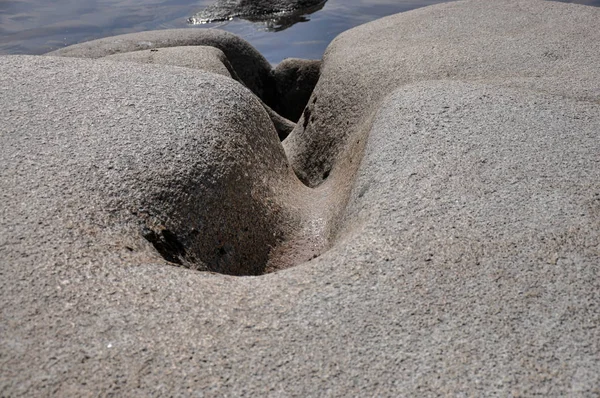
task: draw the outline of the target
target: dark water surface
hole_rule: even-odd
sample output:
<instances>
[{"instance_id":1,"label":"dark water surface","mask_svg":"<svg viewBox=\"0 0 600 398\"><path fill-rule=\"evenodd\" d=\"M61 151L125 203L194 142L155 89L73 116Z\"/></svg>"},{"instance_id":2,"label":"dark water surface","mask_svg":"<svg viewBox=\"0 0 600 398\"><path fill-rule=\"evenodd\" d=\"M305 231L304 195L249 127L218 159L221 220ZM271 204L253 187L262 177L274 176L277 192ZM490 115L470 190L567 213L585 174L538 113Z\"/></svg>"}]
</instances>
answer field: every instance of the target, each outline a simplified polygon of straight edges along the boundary
<instances>
[{"instance_id":1,"label":"dark water surface","mask_svg":"<svg viewBox=\"0 0 600 398\"><path fill-rule=\"evenodd\" d=\"M350 28L388 15L442 2L443 0L329 0L321 7L317 7L304 15L293 15L283 19L252 22L240 19L217 23L194 25L188 22L198 11L211 4L212 0L16 0L0 0L0 54L41 54L68 45L93 39L126 33L157 29L180 28L201 29L220 28L242 36L262 52L270 62L277 63L286 57L320 58L329 42L340 33ZM566 2L600 6L600 0L575 0Z\"/></svg>"}]
</instances>

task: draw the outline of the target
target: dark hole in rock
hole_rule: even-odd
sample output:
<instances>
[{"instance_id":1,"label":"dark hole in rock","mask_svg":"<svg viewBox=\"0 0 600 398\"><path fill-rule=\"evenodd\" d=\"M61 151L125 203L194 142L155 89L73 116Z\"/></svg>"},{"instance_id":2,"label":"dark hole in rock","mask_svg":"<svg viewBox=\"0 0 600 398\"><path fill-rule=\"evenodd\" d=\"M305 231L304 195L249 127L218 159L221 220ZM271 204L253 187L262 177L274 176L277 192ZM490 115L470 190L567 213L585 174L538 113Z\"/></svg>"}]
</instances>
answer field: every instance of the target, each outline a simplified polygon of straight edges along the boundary
<instances>
[{"instance_id":1,"label":"dark hole in rock","mask_svg":"<svg viewBox=\"0 0 600 398\"><path fill-rule=\"evenodd\" d=\"M164 259L170 262L181 265L182 263L182 259L186 253L184 246L179 240L176 235L167 229L163 229L159 231L155 231L145 227L142 233L143 237L150 242Z\"/></svg>"}]
</instances>

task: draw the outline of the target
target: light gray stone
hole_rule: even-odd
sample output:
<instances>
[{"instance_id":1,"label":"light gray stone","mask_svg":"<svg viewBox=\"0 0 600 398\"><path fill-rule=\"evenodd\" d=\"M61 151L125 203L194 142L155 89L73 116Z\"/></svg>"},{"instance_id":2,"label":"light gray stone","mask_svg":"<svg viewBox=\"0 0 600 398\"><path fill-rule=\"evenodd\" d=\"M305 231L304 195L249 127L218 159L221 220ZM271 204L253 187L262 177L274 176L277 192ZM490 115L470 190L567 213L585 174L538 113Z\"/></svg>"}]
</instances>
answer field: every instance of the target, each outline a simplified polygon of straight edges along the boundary
<instances>
[{"instance_id":1,"label":"light gray stone","mask_svg":"<svg viewBox=\"0 0 600 398\"><path fill-rule=\"evenodd\" d=\"M166 65L183 67L211 72L232 78L242 84L245 84L238 76L236 72L223 52L216 47L202 46L184 46L182 47L166 47L158 49L142 50L115 54L100 58L104 60L127 62L133 62L145 64ZM267 113L271 119L281 141L291 133L296 124L287 119L276 112L267 105L261 101ZM305 95L300 99L308 100L309 92ZM311 91L317 80L313 80Z\"/></svg>"},{"instance_id":2,"label":"light gray stone","mask_svg":"<svg viewBox=\"0 0 600 398\"><path fill-rule=\"evenodd\" d=\"M274 93L271 72L271 66L261 54L244 40L229 32L211 29L170 29L127 34L90 41L66 47L46 54L53 56L88 58L99 58L111 55L136 51L171 47L194 46L205 46L214 47L222 51L243 83L268 105L274 101Z\"/></svg>"},{"instance_id":3,"label":"light gray stone","mask_svg":"<svg viewBox=\"0 0 600 398\"><path fill-rule=\"evenodd\" d=\"M184 46L182 47L172 47L158 48L115 54L104 57L103 60L133 62L147 64L166 65L177 66L207 71L229 77L239 80L235 71L222 51L216 47L206 46Z\"/></svg>"},{"instance_id":4,"label":"light gray stone","mask_svg":"<svg viewBox=\"0 0 600 398\"><path fill-rule=\"evenodd\" d=\"M280 138L285 139L296 125L276 112L273 107L286 109L297 104L288 106L284 104L286 92L282 92L271 70L271 66L257 50L244 40L228 32L209 29L175 29L141 32L100 39L74 45L48 53L47 55L56 56L86 58L104 58L116 61L129 61L185 67L204 70L227 75L225 69L231 77L245 85L263 101L263 105L271 118ZM316 84L316 79L303 79L303 81ZM302 91L315 87L307 87L307 83L303 83ZM302 71L302 76L307 74L305 67ZM289 98L295 100L297 96Z\"/></svg>"},{"instance_id":5,"label":"light gray stone","mask_svg":"<svg viewBox=\"0 0 600 398\"><path fill-rule=\"evenodd\" d=\"M481 81L498 81L507 86L524 88L582 100L600 101L600 34L600 8L538 0L526 1L461 1L427 7L391 16L357 27L338 36L326 50L320 80L313 93L313 104L307 109L311 117L300 119L297 131L289 136L286 146L291 163L301 179L311 186L319 185L342 157L357 130L365 128L364 122L377 110L381 101L397 87L414 82L439 79Z\"/></svg>"},{"instance_id":6,"label":"light gray stone","mask_svg":"<svg viewBox=\"0 0 600 398\"><path fill-rule=\"evenodd\" d=\"M600 107L597 83L598 54L585 49L597 46L596 8L525 0L501 0L493 2L467 1L420 10L369 24L340 36L329 49L323 62L323 73L303 118L282 147L262 105L249 91L229 78L177 67L46 57L0 57L0 119L2 204L0 208L0 291L1 337L0 396L54 395L345 396L440 396L449 395L594 396L599 394L600 343ZM482 47L472 74L457 67L450 76L436 72L436 63L451 62L458 52L447 42L457 31L465 31L453 46ZM536 55L543 45L566 51L563 67ZM261 276L236 277L173 266L175 261L186 267L228 272L281 271ZM428 66L420 56L437 43L446 50ZM308 189L293 174L286 154L300 177L316 187ZM146 239L162 247L169 264Z\"/></svg>"},{"instance_id":7,"label":"light gray stone","mask_svg":"<svg viewBox=\"0 0 600 398\"><path fill-rule=\"evenodd\" d=\"M19 228L19 234L38 228L36 220L57 221L49 224L53 243L65 240L58 246L65 251L67 245L97 240L97 247L104 237L115 244L115 255L138 251L139 242L124 248L119 230L127 230L137 238L144 236L172 261L189 267L231 274L262 274L268 265L270 249L299 223L283 206L291 186L302 187L289 167L274 129L259 101L247 89L228 78L186 69L128 63L35 57L3 57L2 61L4 92L3 99L5 181L1 184L9 192L14 192L12 209L24 204L24 213L11 213L4 228ZM32 234L28 240L41 249L46 238ZM36 76L25 82L20 76ZM256 250L248 250L247 245L256 245ZM27 178L17 178L25 171Z\"/></svg>"}]
</instances>

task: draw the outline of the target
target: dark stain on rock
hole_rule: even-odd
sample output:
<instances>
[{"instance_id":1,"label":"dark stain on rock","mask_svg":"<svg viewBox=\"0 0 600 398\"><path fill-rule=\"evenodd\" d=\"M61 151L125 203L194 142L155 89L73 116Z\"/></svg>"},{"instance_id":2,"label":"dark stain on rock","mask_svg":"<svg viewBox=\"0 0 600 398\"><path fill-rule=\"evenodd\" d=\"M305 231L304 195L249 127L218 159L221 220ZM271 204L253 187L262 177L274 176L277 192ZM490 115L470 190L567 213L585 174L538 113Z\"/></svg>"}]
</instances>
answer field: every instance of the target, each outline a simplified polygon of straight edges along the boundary
<instances>
[{"instance_id":1,"label":"dark stain on rock","mask_svg":"<svg viewBox=\"0 0 600 398\"><path fill-rule=\"evenodd\" d=\"M304 115L303 128L306 129L310 119L311 115L311 111L310 107L307 106L304 111Z\"/></svg>"},{"instance_id":2,"label":"dark stain on rock","mask_svg":"<svg viewBox=\"0 0 600 398\"><path fill-rule=\"evenodd\" d=\"M362 187L359 192L358 195L359 198L362 198L368 190L370 186L370 184L368 183Z\"/></svg>"}]
</instances>

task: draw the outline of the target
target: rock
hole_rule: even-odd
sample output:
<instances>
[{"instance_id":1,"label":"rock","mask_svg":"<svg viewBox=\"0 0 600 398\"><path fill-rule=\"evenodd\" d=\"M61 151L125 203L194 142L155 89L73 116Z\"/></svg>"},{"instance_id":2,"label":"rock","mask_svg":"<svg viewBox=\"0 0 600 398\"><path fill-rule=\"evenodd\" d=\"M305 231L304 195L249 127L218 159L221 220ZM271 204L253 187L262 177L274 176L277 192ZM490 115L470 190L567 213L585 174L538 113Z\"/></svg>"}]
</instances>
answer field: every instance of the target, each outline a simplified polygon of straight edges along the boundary
<instances>
[{"instance_id":1,"label":"rock","mask_svg":"<svg viewBox=\"0 0 600 398\"><path fill-rule=\"evenodd\" d=\"M214 47L222 51L243 83L262 100L269 106L275 102L275 95L271 72L271 66L261 54L244 40L233 34L228 32L210 29L173 29L142 32L122 35L90 41L70 46L49 53L46 55L56 56L86 58L98 58L121 53L170 47L195 46L207 46Z\"/></svg>"},{"instance_id":2,"label":"rock","mask_svg":"<svg viewBox=\"0 0 600 398\"><path fill-rule=\"evenodd\" d=\"M414 82L428 80L463 80L498 81L507 86L525 88L583 100L596 101L600 100L600 69L594 66L600 52L600 9L535 0L531 1L469 2L451 2L395 15L357 27L338 36L328 48L324 56L320 80L313 93L312 104L306 111L312 117L300 120L298 130L289 136L285 145L293 167L304 182L312 186L319 185L345 154L352 137L369 126L363 123L377 110L379 103L397 87Z\"/></svg>"},{"instance_id":3,"label":"rock","mask_svg":"<svg viewBox=\"0 0 600 398\"><path fill-rule=\"evenodd\" d=\"M0 183L3 188L0 212L0 309L2 316L0 391L7 396L151 395L163 390L173 395L236 396L246 395L295 396L555 395L597 396L600 361L600 313L596 300L600 285L600 107L597 75L600 9L530 0L449 3L374 22L340 36L325 53L320 80L297 127L281 145L262 105L248 90L227 77L176 67L45 57L0 57ZM276 270L280 272L240 278L229 274L255 274ZM561 50L562 60L542 55ZM294 172L311 186L301 185Z\"/></svg>"},{"instance_id":4,"label":"rock","mask_svg":"<svg viewBox=\"0 0 600 398\"><path fill-rule=\"evenodd\" d=\"M358 389L377 395L385 390L384 395L485 395L492 391L524 396L543 395L593 395L598 393L600 348L581 342L600 341L600 309L594 303L600 283L600 202L600 104L496 84L440 80L413 83L396 89L381 102L368 130L368 137L357 173L351 166L330 175L327 185L339 185L351 176L353 186L333 247L311 267L326 267L337 276L330 279L350 283L329 293L334 297L330 334L344 337L339 346L317 346L345 364L344 375L332 383L348 392L354 375L372 366L368 374L379 381L377 387L365 380ZM547 379L546 369L558 369ZM316 360L326 364L325 354Z\"/></svg>"},{"instance_id":5,"label":"rock","mask_svg":"<svg viewBox=\"0 0 600 398\"><path fill-rule=\"evenodd\" d=\"M56 220L42 236L30 235L27 240L42 248L50 235L64 251L68 245L85 241L126 251L118 240L135 241L129 247L139 248L142 234L169 261L192 268L231 274L262 274L268 265L270 249L286 238L299 218L284 208L290 188L302 190L289 167L275 131L260 103L248 90L230 79L181 68L158 68L138 64L37 57L2 57L3 83L10 88L3 97L7 131L4 169L6 173L5 188L38 213L8 219L11 228L18 228L23 235L36 228L36 220ZM27 173L28 180L14 179L22 172ZM37 76L27 82L18 76Z\"/></svg>"},{"instance_id":6,"label":"rock","mask_svg":"<svg viewBox=\"0 0 600 398\"><path fill-rule=\"evenodd\" d=\"M273 71L276 89L279 100L276 104L278 113L290 120L297 122L310 98L313 90L319 79L321 62L317 60L306 60L290 58L281 62Z\"/></svg>"},{"instance_id":7,"label":"rock","mask_svg":"<svg viewBox=\"0 0 600 398\"><path fill-rule=\"evenodd\" d=\"M298 23L311 21L309 15L321 10L325 5L326 1L324 1L312 7L292 10L273 14L249 16L242 16L241 18L262 26L258 29L275 32L279 32L287 29ZM199 21L192 18L188 21L191 23L197 24Z\"/></svg>"},{"instance_id":8,"label":"rock","mask_svg":"<svg viewBox=\"0 0 600 398\"><path fill-rule=\"evenodd\" d=\"M133 62L147 64L166 65L177 66L207 71L229 77L231 77L241 81L225 55L221 50L215 47L205 46L186 46L182 47L171 47L159 48L114 54L102 58L105 60Z\"/></svg>"},{"instance_id":9,"label":"rock","mask_svg":"<svg viewBox=\"0 0 600 398\"><path fill-rule=\"evenodd\" d=\"M110 55L102 58L103 60L132 62L148 64L168 65L184 67L206 71L223 75L229 77L243 84L245 83L241 80L223 52L216 47L200 46L185 46L181 47L168 47L157 49L143 50ZM272 121L280 139L281 140L285 139L296 125L270 108L271 107L261 102ZM305 100L308 101L308 96L305 96Z\"/></svg>"},{"instance_id":10,"label":"rock","mask_svg":"<svg viewBox=\"0 0 600 398\"><path fill-rule=\"evenodd\" d=\"M171 30L150 31L116 36L73 45L46 54L53 56L119 60L189 67L224 74L226 68L230 76L244 84L262 101L276 128L280 138L284 140L296 125L277 113L274 108L286 110L305 106L297 102L299 98L307 98L306 94L311 88L309 84L315 83L316 63L312 61L296 61L284 75L292 78L297 75L297 87L293 82L285 80L286 86L282 86L282 66L273 72L270 65L259 52L244 40L228 32L209 29L175 29ZM289 106L283 100L297 101ZM281 93L284 88L289 91ZM274 73L279 81L274 78Z\"/></svg>"}]
</instances>

